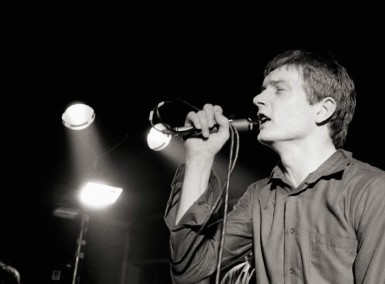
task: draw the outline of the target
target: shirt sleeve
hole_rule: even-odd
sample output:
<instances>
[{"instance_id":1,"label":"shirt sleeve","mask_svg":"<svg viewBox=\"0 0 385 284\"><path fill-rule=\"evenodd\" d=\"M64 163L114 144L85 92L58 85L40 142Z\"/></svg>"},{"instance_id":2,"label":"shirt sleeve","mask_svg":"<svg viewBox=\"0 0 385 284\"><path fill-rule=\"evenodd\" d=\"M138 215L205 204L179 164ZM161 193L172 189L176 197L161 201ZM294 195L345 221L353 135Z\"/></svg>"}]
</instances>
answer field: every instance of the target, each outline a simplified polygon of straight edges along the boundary
<instances>
[{"instance_id":1,"label":"shirt sleeve","mask_svg":"<svg viewBox=\"0 0 385 284\"><path fill-rule=\"evenodd\" d=\"M357 256L354 265L354 271L355 283L366 284L381 283L385 283L385 270L384 268L385 252L385 178L382 174L382 176L371 181L365 191L365 193L360 199L356 208L356 226L358 243Z\"/></svg>"},{"instance_id":2,"label":"shirt sleeve","mask_svg":"<svg viewBox=\"0 0 385 284\"><path fill-rule=\"evenodd\" d=\"M174 283L179 284L198 283L207 281L215 271L217 260L217 255L220 233L222 226L220 209L222 204L221 197L221 188L219 179L213 172L210 177L208 187L200 197L187 211L176 226L175 223L176 215L184 174L184 165L180 165L177 170L171 185L171 193L166 208L164 218L166 224L170 232L170 238L169 243L170 253L171 273Z\"/></svg>"}]
</instances>

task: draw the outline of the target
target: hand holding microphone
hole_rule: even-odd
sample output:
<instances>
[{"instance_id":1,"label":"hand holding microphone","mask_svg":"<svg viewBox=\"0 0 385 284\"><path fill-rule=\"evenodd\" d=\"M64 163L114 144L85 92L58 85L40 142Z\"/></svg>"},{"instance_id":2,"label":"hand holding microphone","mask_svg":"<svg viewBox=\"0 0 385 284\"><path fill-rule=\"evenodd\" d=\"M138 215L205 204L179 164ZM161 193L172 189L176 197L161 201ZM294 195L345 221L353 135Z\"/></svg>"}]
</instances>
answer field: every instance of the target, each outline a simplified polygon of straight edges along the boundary
<instances>
[{"instance_id":1,"label":"hand holding microphone","mask_svg":"<svg viewBox=\"0 0 385 284\"><path fill-rule=\"evenodd\" d=\"M242 118L238 119L229 119L229 123L239 132L246 132L253 131L258 124L258 122L254 121L250 118ZM202 135L202 131L190 125L191 126L177 127L176 130L185 133L185 134L181 136L186 139L192 137L201 137ZM208 130L210 133L214 133L218 131L218 125L216 124Z\"/></svg>"},{"instance_id":2,"label":"hand holding microphone","mask_svg":"<svg viewBox=\"0 0 385 284\"><path fill-rule=\"evenodd\" d=\"M210 134L219 132L219 131L223 132L228 137L229 120L223 115L223 111L221 106L209 104L204 104L203 109L196 112L192 111L187 114L185 122L185 126L183 129L183 138L198 137L200 136L201 138L208 139Z\"/></svg>"},{"instance_id":3,"label":"hand holding microphone","mask_svg":"<svg viewBox=\"0 0 385 284\"><path fill-rule=\"evenodd\" d=\"M149 120L154 127L154 114L161 122L166 129L158 130L168 135L179 136L186 140L186 139L194 137L207 138L210 133L217 133L219 125L214 118L215 111L219 111L222 115L222 108L219 106L214 106L210 104L205 105L202 110L181 99L176 99L174 100L163 101L156 105L155 107L150 113ZM178 102L190 107L195 111L190 111L185 118L185 125L180 127L174 127L166 123L161 117L159 109L161 107L168 103L177 103ZM258 123L257 121L250 118L241 118L239 119L230 119L228 120L232 127L236 129L239 132L248 132L253 131Z\"/></svg>"},{"instance_id":4,"label":"hand holding microphone","mask_svg":"<svg viewBox=\"0 0 385 284\"><path fill-rule=\"evenodd\" d=\"M182 137L185 141L188 159L192 159L195 161L204 161L211 160L221 149L228 140L230 136L230 121L223 115L223 111L221 107L217 105L205 104L201 110L195 112L193 111L189 112L185 121L185 128L182 133Z\"/></svg>"}]
</instances>

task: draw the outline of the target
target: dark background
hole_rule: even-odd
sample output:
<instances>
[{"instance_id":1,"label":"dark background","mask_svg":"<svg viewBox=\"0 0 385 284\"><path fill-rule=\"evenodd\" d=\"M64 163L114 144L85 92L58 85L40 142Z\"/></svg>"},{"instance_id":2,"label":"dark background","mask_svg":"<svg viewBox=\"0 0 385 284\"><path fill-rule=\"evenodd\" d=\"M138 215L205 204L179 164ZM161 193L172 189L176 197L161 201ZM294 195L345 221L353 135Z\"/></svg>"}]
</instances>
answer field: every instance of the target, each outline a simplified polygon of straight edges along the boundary
<instances>
[{"instance_id":1,"label":"dark background","mask_svg":"<svg viewBox=\"0 0 385 284\"><path fill-rule=\"evenodd\" d=\"M162 219L174 171L183 158L178 145L171 145L161 153L148 149L146 135L150 127L148 118L150 110L161 101L171 98L181 98L200 108L207 102L223 105L226 115L236 117L254 117L256 109L251 100L260 90L263 69L268 60L279 52L293 48L305 48L329 51L348 69L356 83L358 105L346 146L356 157L385 169L383 142L383 84L385 19L381 8L362 5L341 7L318 3L313 6L300 7L240 2L234 3L212 2L208 3L159 1L111 1L99 2L81 0L77 1L26 1L1 4L0 50L1 54L1 133L0 258L18 268L22 276L22 283L70 283L80 219L58 218L52 214L57 207L80 208L76 196L82 182L92 175L98 175L112 185L124 187L124 191L116 204L104 210L91 212L86 236L85 257L80 266L81 284L170 283L168 268L168 233ZM241 133L239 158L232 179L231 199L235 200L251 182L268 173L276 161L275 154L256 143L256 133ZM93 147L95 141L63 126L61 116L66 106L77 99L94 107L96 118L92 127L97 128L103 148L96 151ZM171 104L166 112L171 124L182 125L179 106ZM61 271L60 281L51 280L53 271ZM226 167L227 152L224 148L222 166ZM84 159L72 154L75 147Z\"/></svg>"}]
</instances>

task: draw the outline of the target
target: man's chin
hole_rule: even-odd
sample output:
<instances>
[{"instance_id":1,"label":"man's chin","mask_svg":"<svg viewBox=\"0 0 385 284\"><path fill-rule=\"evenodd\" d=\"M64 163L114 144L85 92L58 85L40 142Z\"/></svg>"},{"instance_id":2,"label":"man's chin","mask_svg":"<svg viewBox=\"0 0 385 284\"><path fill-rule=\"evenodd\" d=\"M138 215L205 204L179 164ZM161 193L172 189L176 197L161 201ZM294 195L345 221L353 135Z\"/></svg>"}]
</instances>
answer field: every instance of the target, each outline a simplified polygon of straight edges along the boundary
<instances>
[{"instance_id":1,"label":"man's chin","mask_svg":"<svg viewBox=\"0 0 385 284\"><path fill-rule=\"evenodd\" d=\"M265 137L260 136L262 135L258 135L258 138L257 138L259 142L263 145L270 146L272 145L273 141L265 138Z\"/></svg>"}]
</instances>

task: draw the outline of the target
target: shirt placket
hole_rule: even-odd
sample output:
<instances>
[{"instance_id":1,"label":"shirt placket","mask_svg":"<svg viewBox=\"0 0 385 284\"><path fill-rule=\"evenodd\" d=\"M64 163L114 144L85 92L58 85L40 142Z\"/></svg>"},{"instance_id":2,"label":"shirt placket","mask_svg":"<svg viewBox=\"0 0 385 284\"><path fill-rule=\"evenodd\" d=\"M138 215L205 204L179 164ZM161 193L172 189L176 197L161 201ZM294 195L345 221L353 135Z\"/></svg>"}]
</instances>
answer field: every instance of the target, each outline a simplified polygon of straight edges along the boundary
<instances>
[{"instance_id":1,"label":"shirt placket","mask_svg":"<svg viewBox=\"0 0 385 284\"><path fill-rule=\"evenodd\" d=\"M299 200L298 194L292 194L287 196L285 206L284 217L285 221L284 226L284 272L285 284L295 284L304 283L304 268L302 264L300 253L301 253L301 248L298 241L300 238L301 229L297 226L299 225L297 213L297 203ZM308 184L304 184L301 188L299 188L296 192L305 190Z\"/></svg>"}]
</instances>

